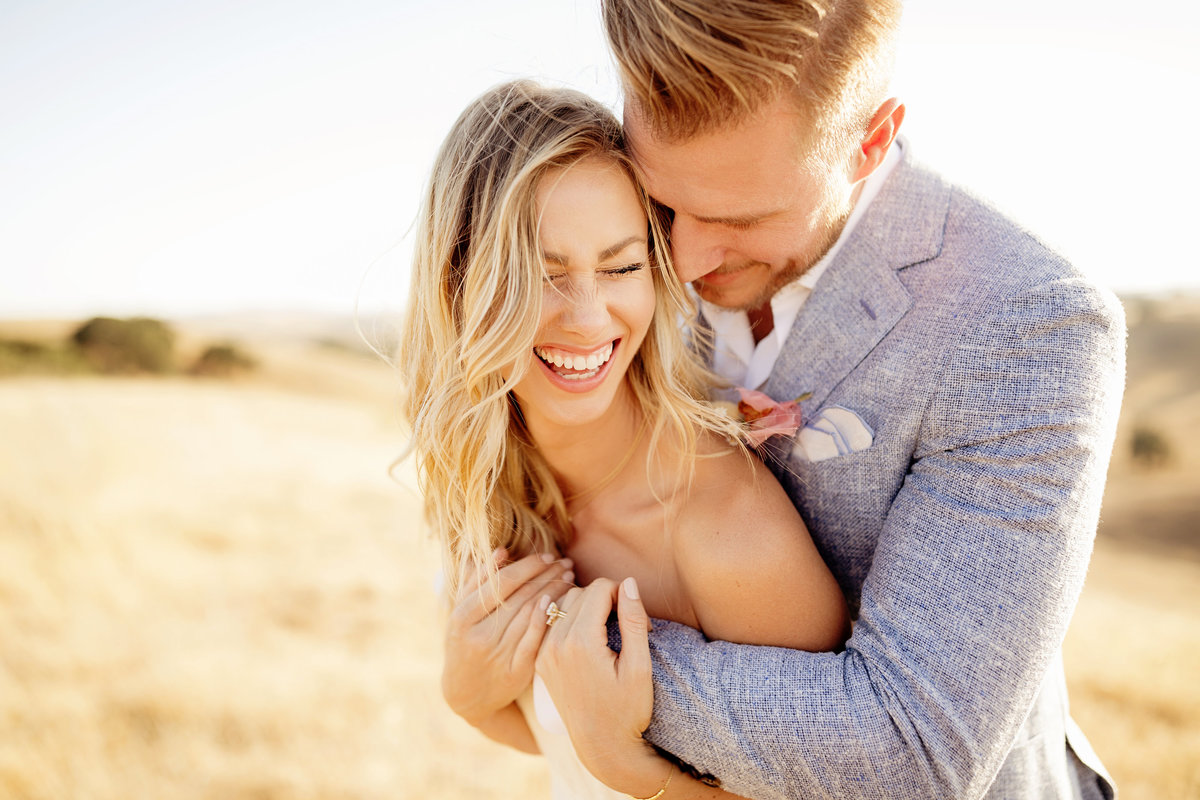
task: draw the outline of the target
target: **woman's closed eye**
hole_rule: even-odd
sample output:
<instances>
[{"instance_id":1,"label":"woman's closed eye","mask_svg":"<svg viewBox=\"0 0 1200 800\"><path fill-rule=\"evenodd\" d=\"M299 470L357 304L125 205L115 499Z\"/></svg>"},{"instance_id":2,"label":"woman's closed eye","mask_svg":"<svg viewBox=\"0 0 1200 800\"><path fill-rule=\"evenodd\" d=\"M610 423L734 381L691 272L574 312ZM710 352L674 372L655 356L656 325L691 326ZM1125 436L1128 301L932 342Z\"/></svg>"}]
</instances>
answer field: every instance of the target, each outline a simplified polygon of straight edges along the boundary
<instances>
[{"instance_id":1,"label":"woman's closed eye","mask_svg":"<svg viewBox=\"0 0 1200 800\"><path fill-rule=\"evenodd\" d=\"M617 267L604 269L603 273L610 276L617 276L635 273L643 268L647 265L642 262L638 262Z\"/></svg>"},{"instance_id":2,"label":"woman's closed eye","mask_svg":"<svg viewBox=\"0 0 1200 800\"><path fill-rule=\"evenodd\" d=\"M635 273L646 267L645 262L638 262L616 267L610 267L597 270L598 274L608 277L618 277ZM569 272L547 272L544 277L545 281L553 285L563 285L569 276Z\"/></svg>"}]
</instances>

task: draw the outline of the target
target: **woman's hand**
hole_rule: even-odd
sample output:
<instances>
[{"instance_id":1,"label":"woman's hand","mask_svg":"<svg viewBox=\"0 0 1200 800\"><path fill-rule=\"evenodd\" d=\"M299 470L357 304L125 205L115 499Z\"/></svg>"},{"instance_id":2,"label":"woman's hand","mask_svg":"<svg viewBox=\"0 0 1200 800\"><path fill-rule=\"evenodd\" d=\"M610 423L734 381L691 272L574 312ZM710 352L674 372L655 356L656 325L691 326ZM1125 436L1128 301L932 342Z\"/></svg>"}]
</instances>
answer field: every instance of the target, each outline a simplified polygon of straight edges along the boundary
<instances>
[{"instance_id":1,"label":"woman's hand","mask_svg":"<svg viewBox=\"0 0 1200 800\"><path fill-rule=\"evenodd\" d=\"M556 559L550 554L535 554L502 566L497 576L499 596L476 575L463 584L462 596L449 615L444 643L445 659L442 677L442 692L452 711L477 728L513 703L532 681L536 654L547 631L545 610L551 600L559 598L570 588L574 578L569 559ZM508 555L501 549L494 554L501 565Z\"/></svg>"},{"instance_id":2,"label":"woman's hand","mask_svg":"<svg viewBox=\"0 0 1200 800\"><path fill-rule=\"evenodd\" d=\"M608 579L598 579L584 589L572 588L558 604L567 615L553 623L537 657L536 668L562 718L581 761L600 780L616 790L639 797L653 796L673 769L641 736L649 725L653 708L653 691L648 640L649 619L641 603L635 580L628 577L620 586ZM615 605L622 637L622 650L619 655L608 649L606 623Z\"/></svg>"}]
</instances>

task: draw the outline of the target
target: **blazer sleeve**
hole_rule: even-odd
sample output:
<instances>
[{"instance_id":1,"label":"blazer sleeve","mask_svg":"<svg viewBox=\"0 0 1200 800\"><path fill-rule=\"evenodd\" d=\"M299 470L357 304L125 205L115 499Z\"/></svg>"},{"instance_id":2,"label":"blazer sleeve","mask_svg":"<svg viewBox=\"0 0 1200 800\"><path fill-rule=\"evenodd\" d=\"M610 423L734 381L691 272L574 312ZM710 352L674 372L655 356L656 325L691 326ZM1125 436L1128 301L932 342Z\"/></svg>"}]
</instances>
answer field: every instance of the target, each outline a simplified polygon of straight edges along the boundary
<instances>
[{"instance_id":1,"label":"blazer sleeve","mask_svg":"<svg viewBox=\"0 0 1200 800\"><path fill-rule=\"evenodd\" d=\"M1080 280L1059 280L1031 288L1001 302L959 341L929 398L909 472L887 515L862 592L860 615L843 653L812 653L711 641L686 626L656 621L651 639L655 689L654 717L646 738L694 766L719 777L726 789L755 798L876 798L981 797L999 770L1059 649L1082 585L1090 555L1124 381L1124 320L1117 299Z\"/></svg>"}]
</instances>

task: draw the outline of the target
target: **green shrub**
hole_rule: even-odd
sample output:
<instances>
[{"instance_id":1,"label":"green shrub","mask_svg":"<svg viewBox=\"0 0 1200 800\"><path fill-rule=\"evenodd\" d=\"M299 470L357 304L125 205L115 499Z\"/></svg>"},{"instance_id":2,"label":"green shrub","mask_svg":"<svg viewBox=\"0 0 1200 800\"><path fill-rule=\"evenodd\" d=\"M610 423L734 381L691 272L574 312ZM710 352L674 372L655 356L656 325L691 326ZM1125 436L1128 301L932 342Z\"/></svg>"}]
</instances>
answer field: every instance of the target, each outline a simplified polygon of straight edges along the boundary
<instances>
[{"instance_id":1,"label":"green shrub","mask_svg":"<svg viewBox=\"0 0 1200 800\"><path fill-rule=\"evenodd\" d=\"M159 320L148 318L117 319L98 316L86 322L73 334L72 339L85 359L96 371L107 374L166 373L175 370L175 334L166 324Z\"/></svg>"},{"instance_id":2,"label":"green shrub","mask_svg":"<svg viewBox=\"0 0 1200 800\"><path fill-rule=\"evenodd\" d=\"M55 374L84 372L88 370L88 366L74 347L19 339L0 340L0 376L23 374Z\"/></svg>"},{"instance_id":3,"label":"green shrub","mask_svg":"<svg viewBox=\"0 0 1200 800\"><path fill-rule=\"evenodd\" d=\"M1160 467L1170 459L1171 449L1166 439L1159 431L1139 425L1133 432L1131 442L1131 452L1134 462L1144 467L1151 468Z\"/></svg>"},{"instance_id":4,"label":"green shrub","mask_svg":"<svg viewBox=\"0 0 1200 800\"><path fill-rule=\"evenodd\" d=\"M232 344L217 344L209 347L198 357L189 370L192 374L215 377L227 377L254 369L257 365L257 361Z\"/></svg>"}]
</instances>

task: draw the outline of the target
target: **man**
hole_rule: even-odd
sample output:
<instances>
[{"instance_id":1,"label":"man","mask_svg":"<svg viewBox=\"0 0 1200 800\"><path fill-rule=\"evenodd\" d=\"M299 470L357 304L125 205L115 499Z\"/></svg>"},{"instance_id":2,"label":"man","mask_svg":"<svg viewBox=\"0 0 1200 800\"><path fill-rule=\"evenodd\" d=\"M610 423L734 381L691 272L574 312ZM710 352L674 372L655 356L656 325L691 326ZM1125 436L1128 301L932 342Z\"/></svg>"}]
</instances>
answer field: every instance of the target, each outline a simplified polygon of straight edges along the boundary
<instances>
[{"instance_id":1,"label":"man","mask_svg":"<svg viewBox=\"0 0 1200 800\"><path fill-rule=\"evenodd\" d=\"M679 274L692 282L715 337L713 366L736 384L761 389L781 402L811 391L802 406L807 425L773 463L857 616L852 637L839 655L711 643L684 626L657 622L649 640L654 661L655 716L645 738L720 779L727 790L754 797L1028 798L1113 797L1113 786L1068 713L1060 648L1087 569L1123 384L1123 317L1117 301L1014 223L916 163L899 133L905 107L885 94L899 1L604 0L604 20L624 83L627 138L650 193L673 212L672 245Z\"/></svg>"}]
</instances>

